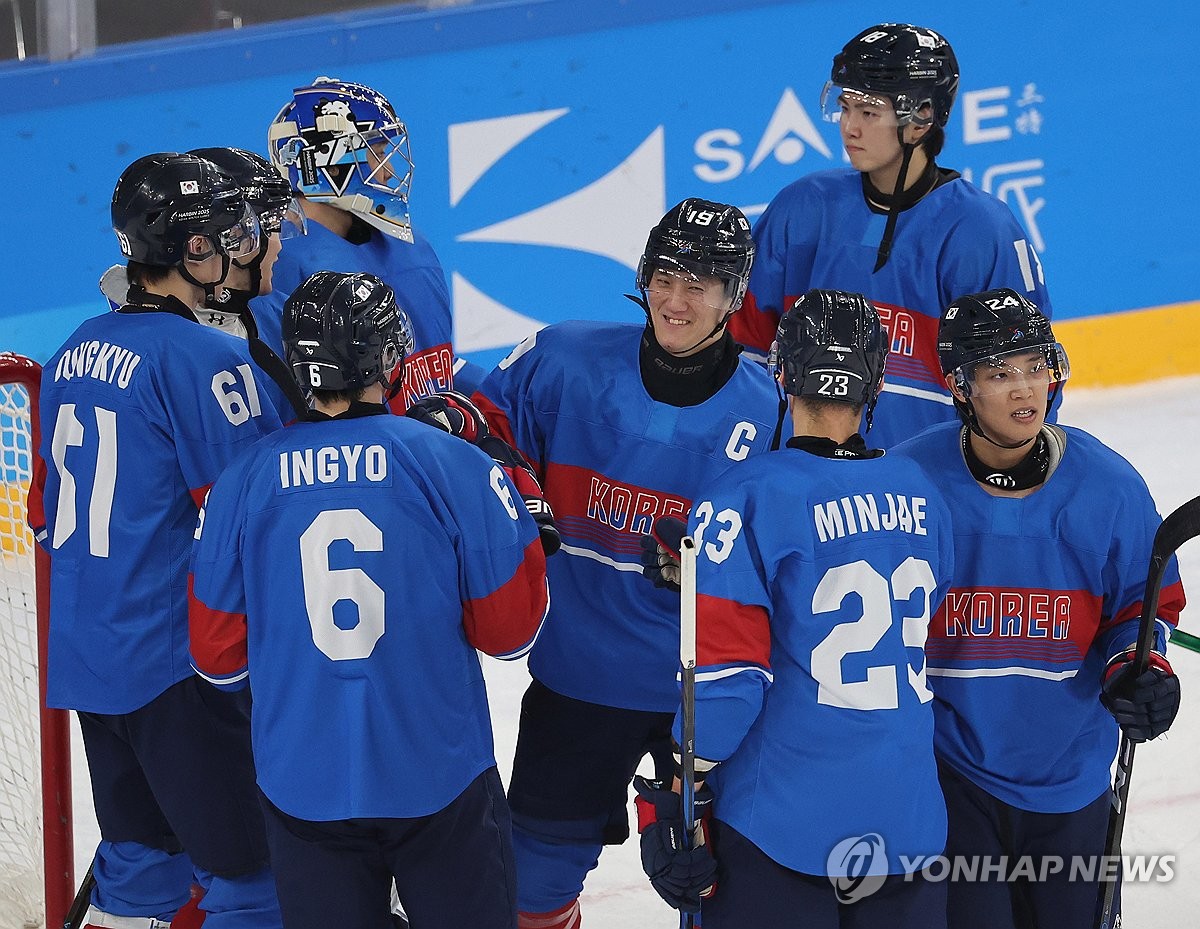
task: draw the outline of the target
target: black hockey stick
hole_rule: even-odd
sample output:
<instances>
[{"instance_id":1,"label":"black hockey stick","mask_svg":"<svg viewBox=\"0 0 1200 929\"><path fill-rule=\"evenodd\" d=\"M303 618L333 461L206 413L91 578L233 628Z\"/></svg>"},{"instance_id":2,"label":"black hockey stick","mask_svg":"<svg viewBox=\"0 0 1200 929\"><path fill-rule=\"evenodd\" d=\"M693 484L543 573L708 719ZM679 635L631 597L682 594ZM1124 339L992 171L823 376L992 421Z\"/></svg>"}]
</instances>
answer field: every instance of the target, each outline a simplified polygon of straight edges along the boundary
<instances>
[{"instance_id":1,"label":"black hockey stick","mask_svg":"<svg viewBox=\"0 0 1200 929\"><path fill-rule=\"evenodd\" d=\"M681 680L681 736L680 755L682 772L681 777L681 803L684 822L683 841L685 847L691 848L695 826L695 680L696 658L696 545L691 536L683 536L680 545L681 574L680 578L681 596L680 650ZM694 929L694 916L690 913L681 913L681 929Z\"/></svg>"},{"instance_id":2,"label":"black hockey stick","mask_svg":"<svg viewBox=\"0 0 1200 929\"><path fill-rule=\"evenodd\" d=\"M1174 552L1186 542L1200 535L1200 496L1184 504L1167 516L1155 534L1152 546L1132 673L1137 677L1146 670L1154 637L1154 626L1164 574ZM1101 878L1099 929L1113 929L1113 906L1120 871L1111 874L1110 863L1116 861L1116 868L1120 868L1120 850L1136 744L1123 734L1120 741L1113 792L1113 805L1110 813Z\"/></svg>"},{"instance_id":3,"label":"black hockey stick","mask_svg":"<svg viewBox=\"0 0 1200 929\"><path fill-rule=\"evenodd\" d=\"M64 918L63 929L81 929L90 905L91 892L95 885L94 868L94 861L89 867Z\"/></svg>"}]
</instances>

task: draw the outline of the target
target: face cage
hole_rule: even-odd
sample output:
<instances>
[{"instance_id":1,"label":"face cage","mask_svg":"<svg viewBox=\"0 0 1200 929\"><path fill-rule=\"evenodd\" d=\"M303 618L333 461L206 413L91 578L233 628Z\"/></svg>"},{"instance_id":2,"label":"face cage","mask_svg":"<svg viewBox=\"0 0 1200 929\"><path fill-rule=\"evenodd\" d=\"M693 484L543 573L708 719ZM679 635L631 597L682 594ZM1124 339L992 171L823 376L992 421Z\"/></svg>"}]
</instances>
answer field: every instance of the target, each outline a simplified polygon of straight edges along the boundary
<instances>
[{"instance_id":1,"label":"face cage","mask_svg":"<svg viewBox=\"0 0 1200 929\"><path fill-rule=\"evenodd\" d=\"M291 136L284 133L295 123L281 120L287 113L281 113L268 135L272 159L279 168L297 174L291 181L309 196L319 195L312 187L303 183L302 154L307 148L312 150L317 171L340 165L352 164L357 180L365 187L397 198L407 204L411 189L413 166L406 128L402 122L391 123L375 129L338 135L318 148L313 148L303 137L298 129ZM404 165L404 172L397 171L396 156ZM327 184L320 178L316 183L322 187ZM321 153L324 148L330 149L326 155Z\"/></svg>"},{"instance_id":2,"label":"face cage","mask_svg":"<svg viewBox=\"0 0 1200 929\"><path fill-rule=\"evenodd\" d=\"M1043 358L1047 390L1058 388L1070 377L1069 360L1061 343L1055 342L1020 348L962 364L952 372L954 382L965 398L984 397L1027 386L1034 378L1040 377L1040 372L1031 372L1012 363L1009 359L1038 352ZM981 369L1008 376L980 386L975 376Z\"/></svg>"},{"instance_id":3,"label":"face cage","mask_svg":"<svg viewBox=\"0 0 1200 929\"><path fill-rule=\"evenodd\" d=\"M921 126L933 123L935 119L932 97L915 100L909 92L898 93L893 97L838 84L831 80L826 82L821 92L819 107L823 119L828 122L839 123L841 118L841 99L846 94L853 95L865 104L891 110L895 115L898 129L910 124ZM925 117L918 116L919 110L929 107L929 115Z\"/></svg>"}]
</instances>

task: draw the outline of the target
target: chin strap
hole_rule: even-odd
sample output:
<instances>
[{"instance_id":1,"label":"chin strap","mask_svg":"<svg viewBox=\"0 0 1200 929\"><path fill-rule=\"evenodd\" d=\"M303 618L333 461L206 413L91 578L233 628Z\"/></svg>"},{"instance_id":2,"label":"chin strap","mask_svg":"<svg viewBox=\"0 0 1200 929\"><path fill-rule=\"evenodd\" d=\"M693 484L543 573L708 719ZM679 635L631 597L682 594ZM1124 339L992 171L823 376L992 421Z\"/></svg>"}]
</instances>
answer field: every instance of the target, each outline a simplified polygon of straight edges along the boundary
<instances>
[{"instance_id":1,"label":"chin strap","mask_svg":"<svg viewBox=\"0 0 1200 929\"><path fill-rule=\"evenodd\" d=\"M711 331L700 340L689 347L680 351L673 352L663 346L663 351L678 357L683 357L694 350L719 333L724 329L729 319L735 311L730 309L718 322ZM624 296L642 308L645 314L648 327L653 335L653 323L648 301L643 290L640 297L630 294L624 294Z\"/></svg>"},{"instance_id":2,"label":"chin strap","mask_svg":"<svg viewBox=\"0 0 1200 929\"><path fill-rule=\"evenodd\" d=\"M186 260L180 261L176 267L183 278L190 283L202 289L204 293L204 305L219 308L222 302L216 296L216 288L222 285L227 278L231 263L229 256L218 250L222 265L222 272L220 277L217 281L208 283L201 282L190 274L186 266Z\"/></svg>"},{"instance_id":3,"label":"chin strap","mask_svg":"<svg viewBox=\"0 0 1200 929\"><path fill-rule=\"evenodd\" d=\"M906 143L903 139L903 128L900 128L899 134L902 151L902 160L890 203L884 232L877 251L877 259L872 273L877 272L885 266L890 256L895 228L900 210L900 203L907 173L913 153L918 143Z\"/></svg>"}]
</instances>

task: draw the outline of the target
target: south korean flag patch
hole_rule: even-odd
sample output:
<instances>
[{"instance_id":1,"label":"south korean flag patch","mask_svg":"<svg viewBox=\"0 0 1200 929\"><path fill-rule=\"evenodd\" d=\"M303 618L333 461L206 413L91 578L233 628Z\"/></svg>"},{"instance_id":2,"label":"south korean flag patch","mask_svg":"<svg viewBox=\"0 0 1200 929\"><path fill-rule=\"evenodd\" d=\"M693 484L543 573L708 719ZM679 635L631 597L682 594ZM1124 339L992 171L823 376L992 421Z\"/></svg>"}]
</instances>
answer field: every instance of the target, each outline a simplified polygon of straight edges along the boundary
<instances>
[{"instance_id":1,"label":"south korean flag patch","mask_svg":"<svg viewBox=\"0 0 1200 929\"><path fill-rule=\"evenodd\" d=\"M184 195L194 195L199 193L199 183L195 180L184 180L180 182L180 192Z\"/></svg>"}]
</instances>

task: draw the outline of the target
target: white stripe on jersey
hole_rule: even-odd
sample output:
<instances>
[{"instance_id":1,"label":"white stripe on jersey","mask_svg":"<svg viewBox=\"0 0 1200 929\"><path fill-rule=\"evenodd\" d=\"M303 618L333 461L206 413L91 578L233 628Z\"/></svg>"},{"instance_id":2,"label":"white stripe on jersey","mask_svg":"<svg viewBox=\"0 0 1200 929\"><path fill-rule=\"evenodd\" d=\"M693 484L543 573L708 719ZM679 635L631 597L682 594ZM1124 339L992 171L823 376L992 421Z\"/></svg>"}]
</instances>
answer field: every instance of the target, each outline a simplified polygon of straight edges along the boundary
<instances>
[{"instance_id":1,"label":"white stripe on jersey","mask_svg":"<svg viewBox=\"0 0 1200 929\"><path fill-rule=\"evenodd\" d=\"M1025 676L1050 680L1064 680L1076 676L1078 669L1063 671L1048 671L1040 669L1019 667L956 669L927 666L926 671L927 675L962 678L994 677L1007 676Z\"/></svg>"}]
</instances>

